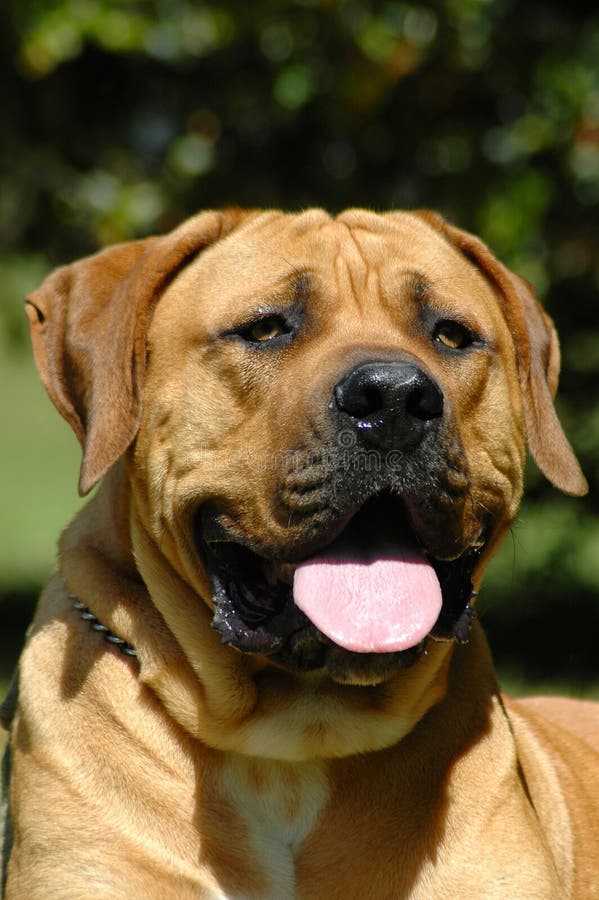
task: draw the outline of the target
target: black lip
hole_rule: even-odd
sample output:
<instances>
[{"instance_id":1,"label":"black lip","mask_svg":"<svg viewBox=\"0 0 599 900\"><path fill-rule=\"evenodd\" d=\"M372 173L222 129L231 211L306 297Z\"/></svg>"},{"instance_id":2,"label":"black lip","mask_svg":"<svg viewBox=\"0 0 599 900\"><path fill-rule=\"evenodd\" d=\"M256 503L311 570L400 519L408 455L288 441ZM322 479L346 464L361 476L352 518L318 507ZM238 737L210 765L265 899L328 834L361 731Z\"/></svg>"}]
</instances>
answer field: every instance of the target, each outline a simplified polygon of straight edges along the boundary
<instances>
[{"instance_id":1,"label":"black lip","mask_svg":"<svg viewBox=\"0 0 599 900\"><path fill-rule=\"evenodd\" d=\"M459 643L467 643L471 626L476 614L471 602L477 596L472 584L472 573L482 552L484 543L475 547L471 547L455 560L449 561L430 559L441 586L443 603L440 615L431 633L431 637L438 640L455 640Z\"/></svg>"},{"instance_id":2,"label":"black lip","mask_svg":"<svg viewBox=\"0 0 599 900\"><path fill-rule=\"evenodd\" d=\"M206 517L200 517L196 532L197 543L204 559L210 579L215 610L211 626L220 633L222 643L231 645L243 652L262 654L289 668L304 671L322 668L333 654L340 654L363 666L367 655L343 650L318 630L294 603L291 585L278 581L274 584L268 584L262 564L265 558L251 548L242 544L220 526L207 525ZM475 595L472 585L472 574L483 547L477 543L452 561L429 559L437 574L442 589L443 603L442 611L430 635L435 640L466 642L475 612L470 603ZM372 654L403 667L414 663L424 648L425 641L416 647L388 654ZM334 539L330 536L321 546L326 546Z\"/></svg>"}]
</instances>

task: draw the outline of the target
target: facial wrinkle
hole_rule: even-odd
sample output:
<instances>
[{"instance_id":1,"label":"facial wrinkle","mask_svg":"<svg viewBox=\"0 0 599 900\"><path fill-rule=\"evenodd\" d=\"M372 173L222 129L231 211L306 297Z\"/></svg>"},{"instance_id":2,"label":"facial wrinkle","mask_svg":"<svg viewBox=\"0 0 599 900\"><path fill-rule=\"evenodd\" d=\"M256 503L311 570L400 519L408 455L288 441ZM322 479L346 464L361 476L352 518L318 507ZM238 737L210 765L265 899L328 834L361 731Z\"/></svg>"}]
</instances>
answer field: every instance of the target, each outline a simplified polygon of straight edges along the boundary
<instances>
[{"instance_id":1,"label":"facial wrinkle","mask_svg":"<svg viewBox=\"0 0 599 900\"><path fill-rule=\"evenodd\" d=\"M367 297L374 287L373 281L378 280L377 273L372 270L372 265L368 263L358 240L353 230L344 223L337 222L336 226L342 226L347 233L340 235L339 248L335 260L335 270L338 287L341 294L351 296L359 312L364 310L360 299Z\"/></svg>"}]
</instances>

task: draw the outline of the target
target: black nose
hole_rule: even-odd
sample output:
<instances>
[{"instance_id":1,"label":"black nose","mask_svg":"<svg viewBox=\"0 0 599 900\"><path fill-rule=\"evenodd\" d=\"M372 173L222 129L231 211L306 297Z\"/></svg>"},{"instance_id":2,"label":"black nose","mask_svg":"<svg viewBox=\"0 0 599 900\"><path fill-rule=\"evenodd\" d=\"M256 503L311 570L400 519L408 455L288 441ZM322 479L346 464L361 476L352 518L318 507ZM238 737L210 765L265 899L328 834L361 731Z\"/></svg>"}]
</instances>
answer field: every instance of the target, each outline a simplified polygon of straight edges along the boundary
<instances>
[{"instance_id":1,"label":"black nose","mask_svg":"<svg viewBox=\"0 0 599 900\"><path fill-rule=\"evenodd\" d=\"M383 449L398 449L419 443L433 420L441 418L443 411L443 394L433 379L423 370L412 363L400 362L369 362L360 365L343 378L334 388L334 399L336 407L344 416L346 424L356 431L365 442Z\"/></svg>"}]
</instances>

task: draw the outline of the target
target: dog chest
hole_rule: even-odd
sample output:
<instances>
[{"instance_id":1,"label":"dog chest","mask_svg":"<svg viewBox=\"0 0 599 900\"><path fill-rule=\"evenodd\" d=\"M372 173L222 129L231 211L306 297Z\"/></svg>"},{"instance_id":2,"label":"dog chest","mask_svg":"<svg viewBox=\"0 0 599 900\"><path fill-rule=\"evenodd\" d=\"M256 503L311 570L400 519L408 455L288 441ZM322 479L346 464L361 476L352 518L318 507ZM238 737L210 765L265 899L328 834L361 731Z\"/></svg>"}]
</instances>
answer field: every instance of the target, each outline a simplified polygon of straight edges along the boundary
<instances>
[{"instance_id":1,"label":"dog chest","mask_svg":"<svg viewBox=\"0 0 599 900\"><path fill-rule=\"evenodd\" d=\"M329 798L329 786L324 762L289 763L280 761L231 755L224 761L219 778L219 788L223 799L241 822L247 836L248 863L261 869L265 881L269 886L267 897L279 900L293 897L295 889L295 857L302 843L312 830Z\"/></svg>"}]
</instances>

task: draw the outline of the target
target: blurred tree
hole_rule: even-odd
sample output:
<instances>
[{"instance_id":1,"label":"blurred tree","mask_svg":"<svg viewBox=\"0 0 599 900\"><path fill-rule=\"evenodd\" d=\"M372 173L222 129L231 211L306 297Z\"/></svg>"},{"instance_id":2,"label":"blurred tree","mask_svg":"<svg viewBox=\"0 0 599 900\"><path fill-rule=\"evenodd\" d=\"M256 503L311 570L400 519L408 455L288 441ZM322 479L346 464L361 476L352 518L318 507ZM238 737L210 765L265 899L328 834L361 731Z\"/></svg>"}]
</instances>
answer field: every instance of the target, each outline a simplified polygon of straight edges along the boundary
<instances>
[{"instance_id":1,"label":"blurred tree","mask_svg":"<svg viewBox=\"0 0 599 900\"><path fill-rule=\"evenodd\" d=\"M593 487L599 475L599 327L595 302L599 283L599 15L594 4L531 0L430 0L424 3L311 0L237 2L232 0L5 0L0 11L1 134L0 231L3 292L0 325L14 345L23 339L22 296L48 268L111 242L166 229L199 208L229 204L296 207L317 204L336 210L350 204L377 208L431 206L484 237L504 261L535 283L562 335L564 367L559 409ZM501 573L492 580L487 614L497 627L526 623L540 596L558 622L567 619L581 647L599 618L599 531L596 494L577 506L567 505L531 470L530 501L523 514L534 523L534 543L516 556L524 561L509 586ZM527 603L503 618L497 598L505 588L527 593ZM586 612L569 617L573 597L587 597Z\"/></svg>"}]
</instances>

